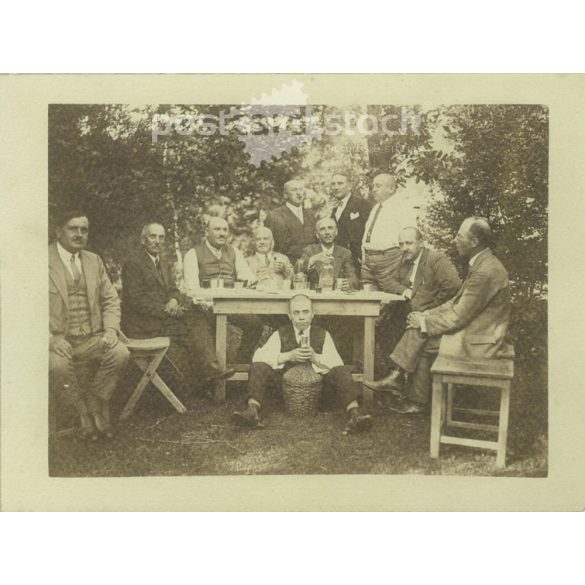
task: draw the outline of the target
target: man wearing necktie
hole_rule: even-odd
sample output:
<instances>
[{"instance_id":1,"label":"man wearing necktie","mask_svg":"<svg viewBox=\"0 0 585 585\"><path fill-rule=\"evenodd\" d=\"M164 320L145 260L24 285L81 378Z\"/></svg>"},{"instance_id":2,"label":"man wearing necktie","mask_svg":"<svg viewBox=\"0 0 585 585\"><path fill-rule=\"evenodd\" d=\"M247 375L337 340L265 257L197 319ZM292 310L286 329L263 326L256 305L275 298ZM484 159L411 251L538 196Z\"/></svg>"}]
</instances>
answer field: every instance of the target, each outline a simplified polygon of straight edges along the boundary
<instances>
[{"instance_id":1,"label":"man wearing necktie","mask_svg":"<svg viewBox=\"0 0 585 585\"><path fill-rule=\"evenodd\" d=\"M274 241L272 233L270 229L266 227L258 227L254 233L254 239L255 253L246 258L248 265L257 278L260 285L271 284L279 284L292 278L293 268L288 258L284 255L274 251Z\"/></svg>"},{"instance_id":2,"label":"man wearing necktie","mask_svg":"<svg viewBox=\"0 0 585 585\"><path fill-rule=\"evenodd\" d=\"M376 202L365 225L362 244L363 256L361 271L361 278L362 284L371 284L374 289L389 292L390 281L395 278L401 258L401 253L398 243L398 234L403 227L410 225L416 225L417 213L407 193L403 191L397 195L397 186L395 178L388 174L380 174L375 177L372 184L372 196Z\"/></svg>"},{"instance_id":3,"label":"man wearing necktie","mask_svg":"<svg viewBox=\"0 0 585 585\"><path fill-rule=\"evenodd\" d=\"M266 393L269 388L281 387L282 376L288 369L300 363L310 363L315 372L323 376L324 384L337 392L348 415L347 427L344 433L358 433L368 429L371 425L371 416L361 411L362 395L359 386L355 383L348 369L344 367L342 360L329 333L325 330L312 323L314 314L311 301L307 296L300 294L291 298L289 304L289 313L290 323L274 332L265 344L255 352L249 372L248 387L248 402L246 410L232 413L232 420L236 425L252 428L261 428L261 411L264 405Z\"/></svg>"},{"instance_id":4,"label":"man wearing necktie","mask_svg":"<svg viewBox=\"0 0 585 585\"><path fill-rule=\"evenodd\" d=\"M403 393L405 385L405 376L414 377L414 385L418 390L409 393L396 408L399 413L410 414L426 412L431 381L430 369L440 347L440 353L459 360L494 359L512 357L512 351L506 340L510 314L510 295L507 271L491 251L492 233L488 222L484 218L472 217L464 220L454 241L460 256L467 260L469 269L467 277L453 298L432 308L417 307L408 315L406 323L407 329L390 356L392 367L389 374L378 382L364 381L365 385L375 390L388 391L397 394ZM415 277L414 292L420 266Z\"/></svg>"},{"instance_id":5,"label":"man wearing necktie","mask_svg":"<svg viewBox=\"0 0 585 585\"><path fill-rule=\"evenodd\" d=\"M128 337L140 339L162 336L171 338L170 355L175 358L180 369L186 376L188 384L199 385L208 383L231 376L235 371L220 369L215 353L210 323L204 311L198 307L194 307L190 299L181 294L176 285L171 266L163 254L166 238L165 228L159 223L151 223L144 226L141 235L141 248L127 258L122 274L123 291L122 318L123 330Z\"/></svg>"},{"instance_id":6,"label":"man wearing necktie","mask_svg":"<svg viewBox=\"0 0 585 585\"><path fill-rule=\"evenodd\" d=\"M303 182L299 180L291 180L284 184L284 194L285 204L270 211L266 217L265 224L272 231L275 251L285 255L294 266L301 255L303 248L308 245L315 242L315 217L312 209L303 209L303 201L305 197L305 187Z\"/></svg>"},{"instance_id":7,"label":"man wearing necktie","mask_svg":"<svg viewBox=\"0 0 585 585\"><path fill-rule=\"evenodd\" d=\"M118 339L120 324L120 302L117 294L109 279L102 260L96 255L85 250L88 241L89 221L83 211L73 210L63 214L59 219L56 231L57 241L49 245L49 374L50 390L65 401L75 407L80 418L82 436L97 440L98 434L111 439L113 432L109 420L108 403L130 356L128 350ZM90 380L84 380L83 372L94 375Z\"/></svg>"}]
</instances>

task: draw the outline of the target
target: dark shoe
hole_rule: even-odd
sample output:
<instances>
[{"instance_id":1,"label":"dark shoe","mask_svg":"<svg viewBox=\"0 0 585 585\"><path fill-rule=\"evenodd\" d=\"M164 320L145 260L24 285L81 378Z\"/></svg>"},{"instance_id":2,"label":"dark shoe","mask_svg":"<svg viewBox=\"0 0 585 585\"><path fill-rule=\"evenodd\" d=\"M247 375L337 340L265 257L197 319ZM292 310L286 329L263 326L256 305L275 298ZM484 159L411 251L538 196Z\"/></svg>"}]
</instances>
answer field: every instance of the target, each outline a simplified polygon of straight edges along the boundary
<instances>
[{"instance_id":1,"label":"dark shoe","mask_svg":"<svg viewBox=\"0 0 585 585\"><path fill-rule=\"evenodd\" d=\"M101 413L95 413L93 416L97 430L105 439L111 440L114 436L113 428L110 423L105 420Z\"/></svg>"},{"instance_id":2,"label":"dark shoe","mask_svg":"<svg viewBox=\"0 0 585 585\"><path fill-rule=\"evenodd\" d=\"M223 370L217 368L213 368L208 376L204 381L204 383L208 383L227 379L233 376L236 372L236 370L231 368Z\"/></svg>"},{"instance_id":3,"label":"dark shoe","mask_svg":"<svg viewBox=\"0 0 585 585\"><path fill-rule=\"evenodd\" d=\"M423 414L427 413L427 406L407 400L399 402L389 405L390 410L397 413L402 414Z\"/></svg>"},{"instance_id":4,"label":"dark shoe","mask_svg":"<svg viewBox=\"0 0 585 585\"><path fill-rule=\"evenodd\" d=\"M252 428L261 428L262 426L258 407L254 405L250 405L243 411L236 411L231 414L231 422L238 426Z\"/></svg>"},{"instance_id":5,"label":"dark shoe","mask_svg":"<svg viewBox=\"0 0 585 585\"><path fill-rule=\"evenodd\" d=\"M367 414L368 415L361 414L358 408L355 408L350 411L349 416L349 421L347 426L342 434L344 435L353 434L357 434L361 433L370 429L372 425L372 419L371 415Z\"/></svg>"},{"instance_id":6,"label":"dark shoe","mask_svg":"<svg viewBox=\"0 0 585 585\"><path fill-rule=\"evenodd\" d=\"M91 417L87 414L80 414L80 434L82 438L94 441L98 441L98 434L93 424Z\"/></svg>"},{"instance_id":7,"label":"dark shoe","mask_svg":"<svg viewBox=\"0 0 585 585\"><path fill-rule=\"evenodd\" d=\"M398 396L403 396L403 392L405 383L405 377L404 373L401 369L395 368L384 378L378 381L363 380L363 385L375 391L386 391Z\"/></svg>"}]
</instances>

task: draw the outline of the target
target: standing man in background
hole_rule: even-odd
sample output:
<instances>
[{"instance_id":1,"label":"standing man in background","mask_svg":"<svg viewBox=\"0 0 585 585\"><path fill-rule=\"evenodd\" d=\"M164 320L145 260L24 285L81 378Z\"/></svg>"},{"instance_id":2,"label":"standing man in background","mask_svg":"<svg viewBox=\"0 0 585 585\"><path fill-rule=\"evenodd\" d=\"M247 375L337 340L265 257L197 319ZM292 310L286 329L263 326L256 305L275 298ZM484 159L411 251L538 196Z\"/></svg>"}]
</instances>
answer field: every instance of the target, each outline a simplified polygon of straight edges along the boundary
<instances>
[{"instance_id":1,"label":"standing man in background","mask_svg":"<svg viewBox=\"0 0 585 585\"><path fill-rule=\"evenodd\" d=\"M350 250L353 258L354 265L359 272L361 265L363 232L372 207L370 202L362 198L351 195L349 177L342 173L337 173L332 176L330 183L330 191L334 208L331 216L336 220L338 229L337 244Z\"/></svg>"},{"instance_id":2,"label":"standing man in background","mask_svg":"<svg viewBox=\"0 0 585 585\"><path fill-rule=\"evenodd\" d=\"M312 210L303 208L305 187L303 182L299 180L291 180L284 184L284 194L285 204L269 212L264 225L271 230L274 238L274 250L288 257L293 266L300 257L304 248L308 245L315 242L315 218Z\"/></svg>"}]
</instances>

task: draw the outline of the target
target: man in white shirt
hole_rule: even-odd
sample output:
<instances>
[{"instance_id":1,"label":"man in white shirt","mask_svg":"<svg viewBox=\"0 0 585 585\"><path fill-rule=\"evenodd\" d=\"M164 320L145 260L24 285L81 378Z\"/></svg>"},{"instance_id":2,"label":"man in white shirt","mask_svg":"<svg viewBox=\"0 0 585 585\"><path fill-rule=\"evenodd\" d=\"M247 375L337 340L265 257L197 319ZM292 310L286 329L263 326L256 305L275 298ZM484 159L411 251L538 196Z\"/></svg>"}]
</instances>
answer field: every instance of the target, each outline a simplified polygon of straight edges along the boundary
<instances>
[{"instance_id":1,"label":"man in white shirt","mask_svg":"<svg viewBox=\"0 0 585 585\"><path fill-rule=\"evenodd\" d=\"M401 257L401 253L398 243L398 236L402 228L411 225L416 226L417 220L417 211L407 192L403 191L397 194L397 186L395 178L388 174L380 174L375 177L372 186L372 194L376 204L372 209L364 230L364 234L362 242L363 256L361 275L362 284L371 284L374 289L388 292L389 281L395 276Z\"/></svg>"},{"instance_id":2,"label":"man in white shirt","mask_svg":"<svg viewBox=\"0 0 585 585\"><path fill-rule=\"evenodd\" d=\"M227 221L220 217L211 217L206 227L206 237L204 241L196 245L185 254L183 265L185 286L188 295L194 296L200 288L209 288L212 279L221 279L225 288L233 288L235 281L243 282L248 286L255 285L258 279L251 270L241 251L228 243L229 229ZM249 362L255 347L259 341L263 331L264 323L255 315L234 315L229 317L229 321L243 331L239 351L240 355L238 361Z\"/></svg>"},{"instance_id":3,"label":"man in white shirt","mask_svg":"<svg viewBox=\"0 0 585 585\"><path fill-rule=\"evenodd\" d=\"M349 418L344 434L352 432L359 433L371 427L371 416L359 410L362 399L361 389L354 382L349 370L345 368L331 337L324 329L312 324L313 316L312 302L307 296L299 294L292 297L289 303L289 316L291 323L274 332L265 345L256 351L249 373L248 390L248 404L246 410L232 413L232 420L236 425L254 428L261 426L261 412L267 388L281 386L283 372L300 363L310 362L314 371L323 376L324 383L339 392Z\"/></svg>"}]
</instances>

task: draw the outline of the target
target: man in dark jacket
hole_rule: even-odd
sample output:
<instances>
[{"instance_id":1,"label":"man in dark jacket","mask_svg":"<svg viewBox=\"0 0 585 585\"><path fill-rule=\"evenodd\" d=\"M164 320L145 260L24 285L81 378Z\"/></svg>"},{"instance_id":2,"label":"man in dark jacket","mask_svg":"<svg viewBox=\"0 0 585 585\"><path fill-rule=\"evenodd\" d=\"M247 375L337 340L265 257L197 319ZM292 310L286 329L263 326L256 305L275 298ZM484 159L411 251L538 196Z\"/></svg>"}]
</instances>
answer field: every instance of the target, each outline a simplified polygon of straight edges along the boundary
<instances>
[{"instance_id":1,"label":"man in dark jacket","mask_svg":"<svg viewBox=\"0 0 585 585\"><path fill-rule=\"evenodd\" d=\"M171 267L166 259L161 253L165 242L165 231L163 226L157 223L150 223L143 228L141 236L142 247L126 261L122 272L123 292L122 315L122 327L126 335L131 338L147 338L161 336L167 336L171 338L170 354L176 357L180 369L192 380L197 379L204 382L225 378L234 374L233 370L224 371L219 368L213 348L213 339L209 321L200 308L194 307L188 299L183 297L176 286Z\"/></svg>"},{"instance_id":2,"label":"man in dark jacket","mask_svg":"<svg viewBox=\"0 0 585 585\"><path fill-rule=\"evenodd\" d=\"M303 202L305 194L305 187L303 182L298 180L290 180L284 186L284 192L285 204L269 212L265 221L265 226L272 230L274 241L274 250L288 257L294 267L302 252L307 245L315 242L315 218L311 209L303 209Z\"/></svg>"},{"instance_id":3,"label":"man in dark jacket","mask_svg":"<svg viewBox=\"0 0 585 585\"><path fill-rule=\"evenodd\" d=\"M389 279L387 292L401 295L406 299L406 303L394 303L379 329L379 340L380 346L385 355L391 353L397 344L404 343L412 333L407 331L407 315L413 312L423 312L438 306L455 296L461 283L455 267L444 254L425 247L421 232L416 227L407 227L399 233L398 240L402 255L398 269L393 278ZM406 395L413 404L424 406L428 400L428 379L423 375L416 376L416 372L410 378L406 390ZM404 397L402 389L389 386L390 391L394 390L400 396ZM404 402L394 407L400 412L405 409Z\"/></svg>"},{"instance_id":4,"label":"man in dark jacket","mask_svg":"<svg viewBox=\"0 0 585 585\"><path fill-rule=\"evenodd\" d=\"M352 195L350 191L349 177L341 173L337 173L332 176L330 183L330 191L335 208L332 212L332 217L336 220L338 229L337 244L350 250L354 264L358 272L361 265L362 252L361 248L365 225L371 211L372 205L368 200Z\"/></svg>"},{"instance_id":5,"label":"man in dark jacket","mask_svg":"<svg viewBox=\"0 0 585 585\"><path fill-rule=\"evenodd\" d=\"M447 355L458 360L493 359L513 357L513 350L506 342L510 313L510 294L507 270L491 251L492 231L485 218L472 217L463 221L455 240L459 255L468 261L468 274L456 295L448 301L428 310L411 312L407 319L407 330L389 357L394 365L388 376L377 382L364 381L367 386L377 390L400 390L403 386L405 373L421 377L421 388L425 389L424 401L414 396L401 407L403 413L425 412L428 399L428 387L430 383L430 368L440 347L441 355Z\"/></svg>"}]
</instances>

